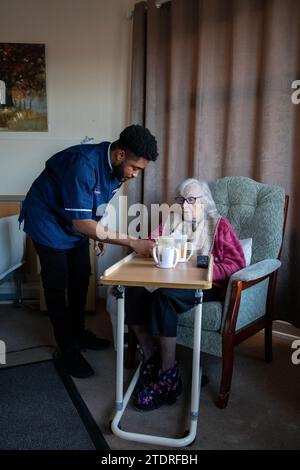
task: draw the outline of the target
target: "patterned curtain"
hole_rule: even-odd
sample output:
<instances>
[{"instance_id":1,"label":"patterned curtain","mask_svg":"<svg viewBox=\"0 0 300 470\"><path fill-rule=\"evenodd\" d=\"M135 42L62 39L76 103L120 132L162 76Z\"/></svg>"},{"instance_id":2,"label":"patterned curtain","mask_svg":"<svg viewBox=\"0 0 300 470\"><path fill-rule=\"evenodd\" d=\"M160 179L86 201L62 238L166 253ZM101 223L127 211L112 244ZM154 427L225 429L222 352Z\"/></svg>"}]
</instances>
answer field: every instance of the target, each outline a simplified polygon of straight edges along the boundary
<instances>
[{"instance_id":1,"label":"patterned curtain","mask_svg":"<svg viewBox=\"0 0 300 470\"><path fill-rule=\"evenodd\" d=\"M157 8L154 0L136 4L134 13L132 67L131 122L145 125L157 136L160 154L158 161L148 166L142 178L138 178L131 196L131 202L142 201L146 204L171 201L177 184L187 177L196 177L202 180L211 181L221 177L238 175L247 176L261 182L283 186L290 197L290 205L277 292L277 316L300 327L300 106L292 102L293 82L300 79L300 0L172 0Z\"/></svg>"}]
</instances>

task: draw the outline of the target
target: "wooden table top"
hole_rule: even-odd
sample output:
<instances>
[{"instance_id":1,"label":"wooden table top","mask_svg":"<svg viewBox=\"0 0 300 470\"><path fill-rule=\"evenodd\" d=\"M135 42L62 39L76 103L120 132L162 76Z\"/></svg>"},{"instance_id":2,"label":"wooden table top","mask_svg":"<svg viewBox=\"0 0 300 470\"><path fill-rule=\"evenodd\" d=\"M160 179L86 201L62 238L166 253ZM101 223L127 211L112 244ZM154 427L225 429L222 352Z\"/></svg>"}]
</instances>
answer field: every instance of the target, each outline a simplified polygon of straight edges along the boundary
<instances>
[{"instance_id":1,"label":"wooden table top","mask_svg":"<svg viewBox=\"0 0 300 470\"><path fill-rule=\"evenodd\" d=\"M196 265L196 256L192 257L188 262L178 263L175 268L169 268L165 269L156 267L153 258L147 258L134 254L130 254L106 270L100 278L101 283L105 285L137 286L156 287L156 288L163 287L189 289L210 289L212 285L213 258L211 257L208 269L198 268Z\"/></svg>"}]
</instances>

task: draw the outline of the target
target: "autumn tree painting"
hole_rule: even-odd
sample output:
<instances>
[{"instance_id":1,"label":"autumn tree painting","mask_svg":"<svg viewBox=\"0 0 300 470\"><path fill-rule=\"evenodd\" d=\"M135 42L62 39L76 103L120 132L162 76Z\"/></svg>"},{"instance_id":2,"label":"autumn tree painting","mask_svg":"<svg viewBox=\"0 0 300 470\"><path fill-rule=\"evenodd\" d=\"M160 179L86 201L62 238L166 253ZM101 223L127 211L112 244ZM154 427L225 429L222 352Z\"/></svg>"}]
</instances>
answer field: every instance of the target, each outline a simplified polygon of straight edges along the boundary
<instances>
[{"instance_id":1,"label":"autumn tree painting","mask_svg":"<svg viewBox=\"0 0 300 470\"><path fill-rule=\"evenodd\" d=\"M45 44L32 44L0 43L0 131L47 131L46 71L45 60Z\"/></svg>"}]
</instances>

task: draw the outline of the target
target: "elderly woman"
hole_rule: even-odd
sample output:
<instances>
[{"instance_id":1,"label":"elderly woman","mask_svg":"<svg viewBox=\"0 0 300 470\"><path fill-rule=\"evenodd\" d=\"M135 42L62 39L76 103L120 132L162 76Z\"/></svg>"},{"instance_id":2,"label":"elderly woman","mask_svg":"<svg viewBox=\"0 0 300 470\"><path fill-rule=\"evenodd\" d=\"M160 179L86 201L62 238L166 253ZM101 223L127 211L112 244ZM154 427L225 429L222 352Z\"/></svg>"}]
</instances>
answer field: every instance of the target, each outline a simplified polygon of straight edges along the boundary
<instances>
[{"instance_id":1,"label":"elderly woman","mask_svg":"<svg viewBox=\"0 0 300 470\"><path fill-rule=\"evenodd\" d=\"M194 304L194 290L160 288L151 293L146 288L134 287L126 290L126 314L127 322L136 335L143 353L143 364L141 368L140 376L133 395L136 408L143 411L155 409L166 403L171 404L175 402L182 389L182 385L175 357L176 349L177 321L178 315L190 309ZM214 255L213 288L204 292L203 302L219 300L222 292L232 274L245 266L245 259L241 245L229 221L218 213L207 183L192 179L187 179L177 187L175 201L182 207L182 217L172 222L168 220L152 234L150 238L155 238L159 235L166 235L171 226L171 233L187 233L199 255ZM155 350L153 339L154 335L159 337L159 351Z\"/></svg>"}]
</instances>

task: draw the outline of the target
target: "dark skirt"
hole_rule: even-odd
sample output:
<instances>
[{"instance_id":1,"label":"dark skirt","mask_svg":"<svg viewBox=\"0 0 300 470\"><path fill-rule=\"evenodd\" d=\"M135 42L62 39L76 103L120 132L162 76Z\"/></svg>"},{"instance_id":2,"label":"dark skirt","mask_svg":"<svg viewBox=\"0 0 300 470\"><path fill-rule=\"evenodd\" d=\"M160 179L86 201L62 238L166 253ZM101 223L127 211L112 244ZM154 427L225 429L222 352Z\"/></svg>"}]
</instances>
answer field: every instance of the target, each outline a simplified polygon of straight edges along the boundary
<instances>
[{"instance_id":1,"label":"dark skirt","mask_svg":"<svg viewBox=\"0 0 300 470\"><path fill-rule=\"evenodd\" d=\"M180 289L160 288L151 293L143 287L131 287L126 288L125 299L126 321L128 325L145 325L152 336L177 337L177 325L178 315L191 309L195 303L195 289ZM220 289L215 288L203 291L203 302L220 300Z\"/></svg>"}]
</instances>

